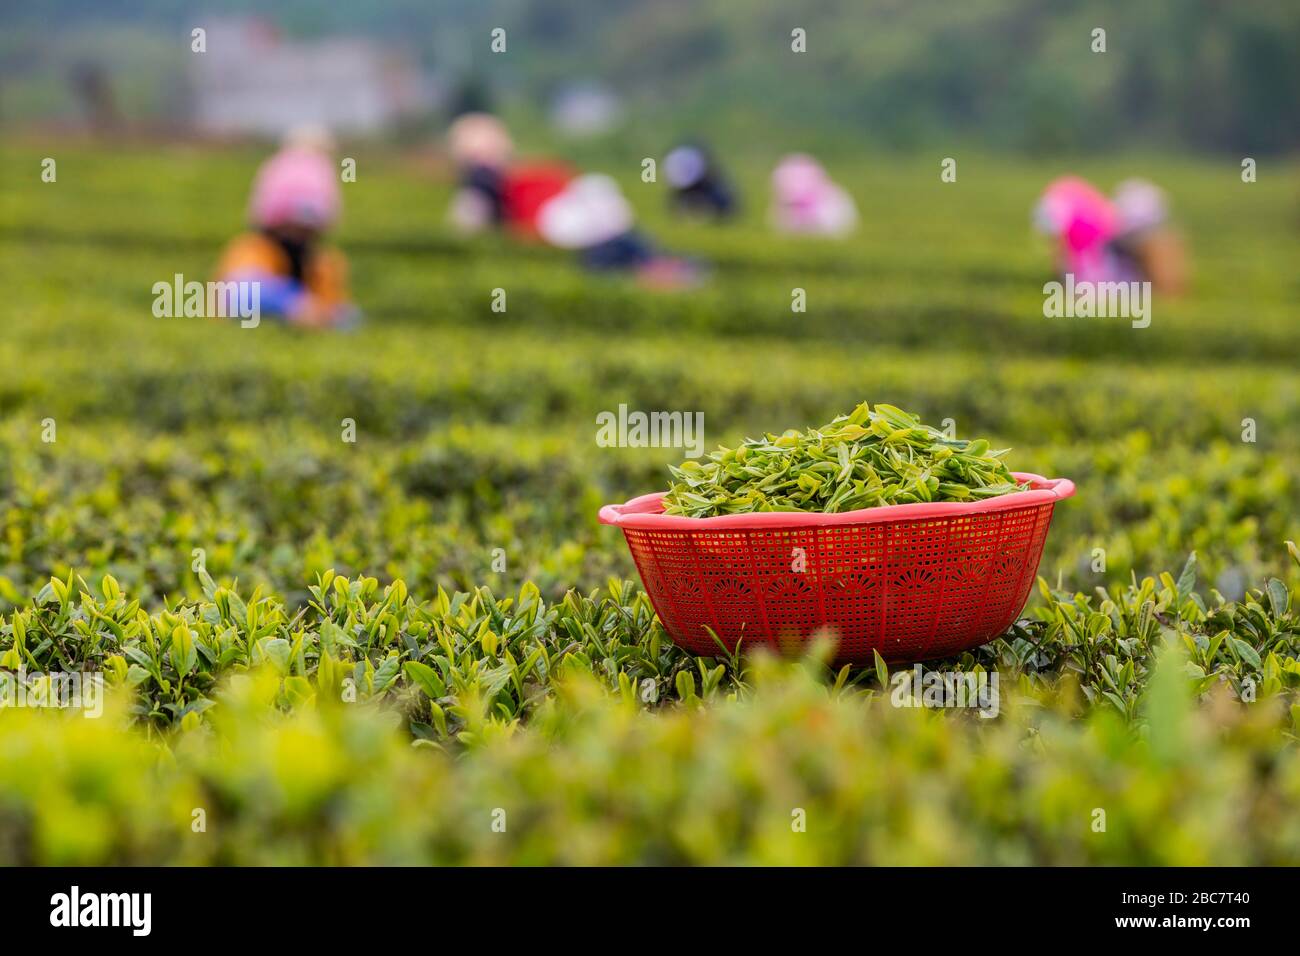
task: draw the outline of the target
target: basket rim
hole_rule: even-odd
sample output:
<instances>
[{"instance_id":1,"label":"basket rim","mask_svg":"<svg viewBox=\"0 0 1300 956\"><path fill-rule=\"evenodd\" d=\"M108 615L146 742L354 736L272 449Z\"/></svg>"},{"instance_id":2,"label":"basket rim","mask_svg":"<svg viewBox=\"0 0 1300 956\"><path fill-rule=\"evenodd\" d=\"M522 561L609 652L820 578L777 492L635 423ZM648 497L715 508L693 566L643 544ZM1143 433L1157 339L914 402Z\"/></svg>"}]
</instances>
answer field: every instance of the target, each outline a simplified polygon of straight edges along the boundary
<instances>
[{"instance_id":1,"label":"basket rim","mask_svg":"<svg viewBox=\"0 0 1300 956\"><path fill-rule=\"evenodd\" d=\"M634 530L710 531L714 530L768 528L799 528L890 523L899 521L983 514L1053 503L1075 494L1075 484L1068 478L1047 478L1033 473L1011 472L1018 481L1028 481L1031 486L1029 490L969 502L929 502L879 506L838 513L794 512L757 512L701 518L663 514L662 500L667 492L657 492L635 497L624 503L604 505L598 512L599 523Z\"/></svg>"}]
</instances>

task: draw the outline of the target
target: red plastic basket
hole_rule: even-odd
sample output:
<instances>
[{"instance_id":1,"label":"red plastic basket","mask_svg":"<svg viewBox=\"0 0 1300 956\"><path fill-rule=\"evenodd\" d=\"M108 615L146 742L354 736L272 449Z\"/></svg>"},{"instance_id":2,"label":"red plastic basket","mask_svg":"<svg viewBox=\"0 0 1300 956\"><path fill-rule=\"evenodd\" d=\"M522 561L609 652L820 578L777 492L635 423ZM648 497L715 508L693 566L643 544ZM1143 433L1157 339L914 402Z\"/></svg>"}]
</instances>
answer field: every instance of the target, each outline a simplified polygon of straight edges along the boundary
<instances>
[{"instance_id":1,"label":"red plastic basket","mask_svg":"<svg viewBox=\"0 0 1300 956\"><path fill-rule=\"evenodd\" d=\"M875 649L888 662L909 662L944 657L985 643L1006 630L1023 610L1036 575L1055 502L1074 494L1072 481L1014 472L1031 489L980 501L903 504L832 514L777 512L698 518L663 515L662 492L601 508L598 520L622 529L656 613L676 644L699 655L720 654L719 640L728 650L764 643L787 648L825 629L838 635L838 660L868 663Z\"/></svg>"}]
</instances>

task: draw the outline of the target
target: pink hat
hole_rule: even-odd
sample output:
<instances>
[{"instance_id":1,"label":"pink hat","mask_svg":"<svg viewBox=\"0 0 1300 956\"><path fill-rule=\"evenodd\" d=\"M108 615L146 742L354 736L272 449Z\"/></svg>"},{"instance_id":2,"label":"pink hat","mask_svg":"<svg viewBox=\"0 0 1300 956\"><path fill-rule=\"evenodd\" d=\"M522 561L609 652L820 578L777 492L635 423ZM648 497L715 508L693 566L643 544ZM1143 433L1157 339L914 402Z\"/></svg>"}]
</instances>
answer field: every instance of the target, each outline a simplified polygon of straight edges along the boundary
<instances>
[{"instance_id":1,"label":"pink hat","mask_svg":"<svg viewBox=\"0 0 1300 956\"><path fill-rule=\"evenodd\" d=\"M1114 237L1117 224L1114 209L1107 197L1085 180L1074 176L1065 176L1051 182L1044 192L1036 211L1036 221L1044 231L1059 237L1067 250L1077 252L1102 245Z\"/></svg>"},{"instance_id":2,"label":"pink hat","mask_svg":"<svg viewBox=\"0 0 1300 956\"><path fill-rule=\"evenodd\" d=\"M796 201L822 190L830 180L821 164L809 154L796 153L784 156L775 169L772 176L773 186L779 200L786 201Z\"/></svg>"},{"instance_id":3,"label":"pink hat","mask_svg":"<svg viewBox=\"0 0 1300 956\"><path fill-rule=\"evenodd\" d=\"M340 208L340 196L336 172L329 157L315 149L288 146L264 162L255 180L249 218L261 228L295 225L321 230L329 227L337 218Z\"/></svg>"}]
</instances>

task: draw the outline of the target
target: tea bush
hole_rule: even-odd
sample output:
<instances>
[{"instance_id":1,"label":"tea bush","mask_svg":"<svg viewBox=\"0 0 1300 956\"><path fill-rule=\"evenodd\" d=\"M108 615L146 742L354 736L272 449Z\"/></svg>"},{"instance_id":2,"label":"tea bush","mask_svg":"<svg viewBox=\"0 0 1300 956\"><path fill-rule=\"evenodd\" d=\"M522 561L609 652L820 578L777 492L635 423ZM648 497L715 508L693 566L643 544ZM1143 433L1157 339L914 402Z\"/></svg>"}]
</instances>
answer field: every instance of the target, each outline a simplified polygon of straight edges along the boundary
<instances>
[{"instance_id":1,"label":"tea bush","mask_svg":"<svg viewBox=\"0 0 1300 956\"><path fill-rule=\"evenodd\" d=\"M672 222L634 173L624 178L647 228L669 246L711 260L709 283L690 294L654 296L630 284L582 276L565 255L499 240L462 242L441 231L449 185L399 156L361 153L341 235L368 323L352 336L310 336L150 314L153 282L208 276L223 241L238 228L255 154L60 144L57 184L33 176L49 143L0 146L7 187L0 239L6 329L0 347L0 671L102 670L112 689L105 719L0 707L0 863L703 862L1298 863L1297 568L1282 543L1300 538L1300 391L1289 212L1297 171L1280 169L1243 190L1232 165L1155 159L1195 253L1195 285L1182 300L1156 299L1151 328L1042 318L1049 254L1026 239L1026 211L1055 167L969 156L960 188L938 187L929 162L884 155L837 170L865 211L860 235L833 246L771 237L758 201L727 231ZM1022 620L998 641L934 668L1000 675L1003 713L993 720L890 706L893 676L881 667L830 672L819 655L780 665L759 656L696 658L675 649L655 619L618 533L595 522L599 505L662 489L675 449L598 448L596 415L619 407L703 412L710 446L820 422L866 397L1015 449L1015 469L1075 479L1080 493L1056 509L1036 595ZM1109 184L1149 163L1134 156L1081 170ZM739 157L736 177L758 198L765 178L759 158ZM508 313L489 310L494 287L508 289ZM793 288L807 290L808 312L789 311ZM505 835L490 828L496 808L510 820Z\"/></svg>"},{"instance_id":2,"label":"tea bush","mask_svg":"<svg viewBox=\"0 0 1300 956\"><path fill-rule=\"evenodd\" d=\"M200 572L204 599L170 604L151 615L106 575L95 594L80 577L49 580L25 610L15 611L0 631L0 667L37 673L101 671L136 695L129 712L143 728L160 733L202 725L224 680L264 666L280 680L274 703L286 711L302 704L381 701L404 713L414 738L463 744L511 731L552 695L558 676L577 670L611 693L652 708L673 700L686 704L747 691L748 672L742 656L693 657L670 644L645 594L628 582L611 581L605 592L570 593L552 604L529 582L514 596L499 598L486 588L417 600L400 579L383 588L373 576L350 580L326 571L308 589L308 603L296 611L257 588L245 598ZM1208 602L1197 590L1195 555L1176 578L1167 574L1088 595L1055 591L1041 580L1042 606L998 640L931 669L999 673L1026 694L1076 713L1111 708L1135 723L1153 660L1170 643L1186 655L1185 674L1198 697L1223 684L1239 699L1277 698L1290 707L1300 683L1300 602L1279 578L1233 603L1211 588ZM868 696L889 689L888 669L878 659L874 667L822 675L837 691L856 687Z\"/></svg>"},{"instance_id":3,"label":"tea bush","mask_svg":"<svg viewBox=\"0 0 1300 956\"><path fill-rule=\"evenodd\" d=\"M1027 863L1174 864L1300 862L1300 761L1295 748L1278 746L1275 706L1241 707L1216 695L1209 706L1190 706L1178 656L1171 654L1146 697L1144 735L1138 736L1112 711L1098 710L1082 720L1015 704L996 720L961 720L833 693L799 668L758 661L750 694L651 715L575 676L560 682L554 702L540 707L529 731L486 736L463 758L401 744L381 712L361 707L304 707L267 717L282 681L261 669L230 682L213 712L216 729L182 731L159 762L156 749L122 724L118 701L102 720L24 710L0 712L1 863L438 864L552 863L1009 864Z\"/></svg>"}]
</instances>

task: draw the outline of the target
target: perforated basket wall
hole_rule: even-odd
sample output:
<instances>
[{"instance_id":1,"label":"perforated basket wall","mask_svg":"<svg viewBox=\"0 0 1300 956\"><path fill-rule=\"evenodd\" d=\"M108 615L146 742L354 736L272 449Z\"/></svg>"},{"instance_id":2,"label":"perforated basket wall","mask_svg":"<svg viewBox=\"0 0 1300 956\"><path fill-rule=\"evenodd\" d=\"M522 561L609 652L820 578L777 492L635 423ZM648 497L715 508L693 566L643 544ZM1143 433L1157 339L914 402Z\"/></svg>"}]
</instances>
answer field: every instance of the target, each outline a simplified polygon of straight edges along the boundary
<instances>
[{"instance_id":1,"label":"perforated basket wall","mask_svg":"<svg viewBox=\"0 0 1300 956\"><path fill-rule=\"evenodd\" d=\"M719 642L729 650L764 643L790 649L824 628L837 634L839 660L869 663L874 648L889 662L908 662L947 656L990 641L1014 622L1026 603L1037 572L1055 501L1073 492L1072 484L1024 475L1041 483L1040 489L973 504L904 505L840 515L750 515L716 519L681 519L646 512L648 497L602 512L602 520L621 526L646 589L666 630L677 644L698 654L720 654ZM777 519L780 524L737 525L741 518Z\"/></svg>"}]
</instances>

